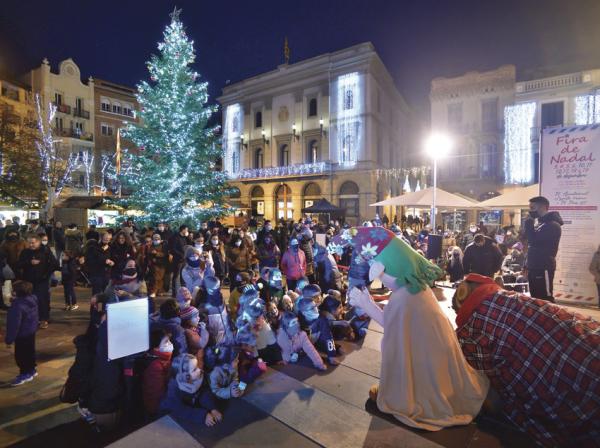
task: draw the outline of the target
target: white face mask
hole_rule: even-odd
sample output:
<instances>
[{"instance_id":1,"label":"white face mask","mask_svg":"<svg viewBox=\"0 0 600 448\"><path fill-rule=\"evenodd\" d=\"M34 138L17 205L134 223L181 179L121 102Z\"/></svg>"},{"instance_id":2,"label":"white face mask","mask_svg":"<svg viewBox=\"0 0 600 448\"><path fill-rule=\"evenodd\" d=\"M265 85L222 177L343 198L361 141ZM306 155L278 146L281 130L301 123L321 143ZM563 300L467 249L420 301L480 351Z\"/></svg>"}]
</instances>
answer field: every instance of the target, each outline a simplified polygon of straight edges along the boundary
<instances>
[{"instance_id":1,"label":"white face mask","mask_svg":"<svg viewBox=\"0 0 600 448\"><path fill-rule=\"evenodd\" d=\"M195 243L194 246L196 248L202 248L203 246L203 244L199 243Z\"/></svg>"},{"instance_id":2,"label":"white face mask","mask_svg":"<svg viewBox=\"0 0 600 448\"><path fill-rule=\"evenodd\" d=\"M237 247L241 246L241 240L239 240L235 242L235 244Z\"/></svg>"},{"instance_id":3,"label":"white face mask","mask_svg":"<svg viewBox=\"0 0 600 448\"><path fill-rule=\"evenodd\" d=\"M162 341L158 348L158 350L162 353L172 353L174 349L173 345L170 340L167 339Z\"/></svg>"},{"instance_id":4,"label":"white face mask","mask_svg":"<svg viewBox=\"0 0 600 448\"><path fill-rule=\"evenodd\" d=\"M48 245L48 241L47 240L43 240L42 239L41 244L45 246Z\"/></svg>"},{"instance_id":5,"label":"white face mask","mask_svg":"<svg viewBox=\"0 0 600 448\"><path fill-rule=\"evenodd\" d=\"M214 246L218 246L219 242L218 240L211 240L212 245Z\"/></svg>"}]
</instances>

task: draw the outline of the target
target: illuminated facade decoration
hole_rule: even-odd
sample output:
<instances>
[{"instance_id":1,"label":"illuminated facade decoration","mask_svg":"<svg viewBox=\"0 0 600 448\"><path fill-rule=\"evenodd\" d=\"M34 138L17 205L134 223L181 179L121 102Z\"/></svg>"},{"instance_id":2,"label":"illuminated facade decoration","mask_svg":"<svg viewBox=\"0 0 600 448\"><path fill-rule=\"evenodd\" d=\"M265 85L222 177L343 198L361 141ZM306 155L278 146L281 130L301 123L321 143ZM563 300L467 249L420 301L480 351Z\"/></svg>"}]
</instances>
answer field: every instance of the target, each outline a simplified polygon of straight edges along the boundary
<instances>
[{"instance_id":1,"label":"illuminated facade decoration","mask_svg":"<svg viewBox=\"0 0 600 448\"><path fill-rule=\"evenodd\" d=\"M575 99L575 124L580 125L592 124L600 122L600 90L598 90L589 94L577 96Z\"/></svg>"},{"instance_id":2,"label":"illuminated facade decoration","mask_svg":"<svg viewBox=\"0 0 600 448\"><path fill-rule=\"evenodd\" d=\"M505 179L506 183L513 184L521 183L522 184L532 182L534 178L533 159L531 136L531 131L534 126L534 122L536 111L536 102L527 102L506 107L504 112L505 138L504 146L505 148L504 167Z\"/></svg>"},{"instance_id":3,"label":"illuminated facade decoration","mask_svg":"<svg viewBox=\"0 0 600 448\"><path fill-rule=\"evenodd\" d=\"M338 77L336 82L337 100L337 107L335 113L337 137L337 162L344 165L352 165L356 163L358 159L358 153L363 142L361 135L362 130L364 126L363 111L364 98L361 77L358 72L352 72Z\"/></svg>"},{"instance_id":4,"label":"illuminated facade decoration","mask_svg":"<svg viewBox=\"0 0 600 448\"><path fill-rule=\"evenodd\" d=\"M227 106L225 116L223 140L224 146L224 170L234 177L240 171L241 147L241 131L243 128L243 117L241 105L238 103Z\"/></svg>"}]
</instances>

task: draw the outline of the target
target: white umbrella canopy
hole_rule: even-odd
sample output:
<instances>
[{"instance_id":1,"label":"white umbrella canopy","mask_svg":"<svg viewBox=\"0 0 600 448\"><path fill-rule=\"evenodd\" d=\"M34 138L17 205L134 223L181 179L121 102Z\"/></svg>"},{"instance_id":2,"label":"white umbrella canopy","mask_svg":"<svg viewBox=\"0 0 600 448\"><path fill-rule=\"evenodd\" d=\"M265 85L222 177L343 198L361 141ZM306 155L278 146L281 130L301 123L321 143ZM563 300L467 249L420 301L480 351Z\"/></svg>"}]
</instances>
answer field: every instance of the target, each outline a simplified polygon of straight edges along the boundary
<instances>
[{"instance_id":1,"label":"white umbrella canopy","mask_svg":"<svg viewBox=\"0 0 600 448\"><path fill-rule=\"evenodd\" d=\"M390 198L370 205L373 206L402 206L418 208L431 208L433 200L433 188L431 187L422 190ZM466 209L479 207L477 203L441 189L437 187L436 196L436 208Z\"/></svg>"},{"instance_id":2,"label":"white umbrella canopy","mask_svg":"<svg viewBox=\"0 0 600 448\"><path fill-rule=\"evenodd\" d=\"M527 208L529 203L529 199L539 195L540 188L540 184L535 184L525 187L520 187L495 197L479 203L478 206L482 208L492 209L497 208Z\"/></svg>"}]
</instances>

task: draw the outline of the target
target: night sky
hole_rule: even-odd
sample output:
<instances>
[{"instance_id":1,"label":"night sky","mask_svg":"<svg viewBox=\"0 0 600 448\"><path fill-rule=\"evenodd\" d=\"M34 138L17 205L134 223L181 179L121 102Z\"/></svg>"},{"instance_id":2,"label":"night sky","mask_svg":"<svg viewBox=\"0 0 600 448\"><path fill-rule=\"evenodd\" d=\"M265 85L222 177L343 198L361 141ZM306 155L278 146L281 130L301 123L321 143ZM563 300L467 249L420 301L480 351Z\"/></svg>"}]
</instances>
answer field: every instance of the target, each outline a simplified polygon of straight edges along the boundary
<instances>
[{"instance_id":1,"label":"night sky","mask_svg":"<svg viewBox=\"0 0 600 448\"><path fill-rule=\"evenodd\" d=\"M366 41L372 42L395 80L400 91L424 118L428 118L428 94L431 79L438 76L455 76L470 70L484 70L510 63L516 64L520 79L590 68L600 67L600 0L409 0L307 0L290 2L282 0L177 0L2 0L0 8L0 73L14 75L39 65L43 57L48 57L55 71L60 60L71 56L80 67L83 77L93 76L132 86L147 76L145 62L156 48L174 5L183 9L182 19L196 46L197 54L196 70L209 82L212 101L229 79L233 82L273 69L283 62L283 39L288 35L292 62L298 61Z\"/></svg>"}]
</instances>

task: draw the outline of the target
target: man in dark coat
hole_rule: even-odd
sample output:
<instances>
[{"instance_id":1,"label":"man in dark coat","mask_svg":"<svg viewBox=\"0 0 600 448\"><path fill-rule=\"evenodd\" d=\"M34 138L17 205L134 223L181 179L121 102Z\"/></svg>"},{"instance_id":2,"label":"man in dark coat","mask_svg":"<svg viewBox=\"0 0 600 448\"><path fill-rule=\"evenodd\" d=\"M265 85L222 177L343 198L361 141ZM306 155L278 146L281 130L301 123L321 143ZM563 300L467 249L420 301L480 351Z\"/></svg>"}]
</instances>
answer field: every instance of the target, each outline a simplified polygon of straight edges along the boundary
<instances>
[{"instance_id":1,"label":"man in dark coat","mask_svg":"<svg viewBox=\"0 0 600 448\"><path fill-rule=\"evenodd\" d=\"M33 287L33 294L38 298L38 305L40 328L47 328L50 315L50 278L53 272L59 269L59 264L49 248L45 246L42 246L40 236L32 233L27 239L28 247L21 252L18 262L18 278L32 283Z\"/></svg>"},{"instance_id":2,"label":"man in dark coat","mask_svg":"<svg viewBox=\"0 0 600 448\"><path fill-rule=\"evenodd\" d=\"M464 274L475 273L489 277L493 277L496 272L500 269L503 260L503 256L495 241L481 234L477 234L474 238L473 242L466 247L463 259Z\"/></svg>"},{"instance_id":3,"label":"man in dark coat","mask_svg":"<svg viewBox=\"0 0 600 448\"><path fill-rule=\"evenodd\" d=\"M556 265L556 257L561 236L561 228L563 221L558 212L549 212L549 200L542 196L532 198L529 202L530 216L524 223L524 227L528 245L527 263L526 263L530 294L534 297L554 302L553 293L553 282ZM537 225L534 223L537 218Z\"/></svg>"},{"instance_id":4,"label":"man in dark coat","mask_svg":"<svg viewBox=\"0 0 600 448\"><path fill-rule=\"evenodd\" d=\"M179 228L179 232L171 237L168 243L169 256L171 256L172 290L172 295L174 298L181 284L181 280L180 276L182 267L183 267L185 255L185 247L191 243L189 239L189 231L188 226L182 224Z\"/></svg>"}]
</instances>

